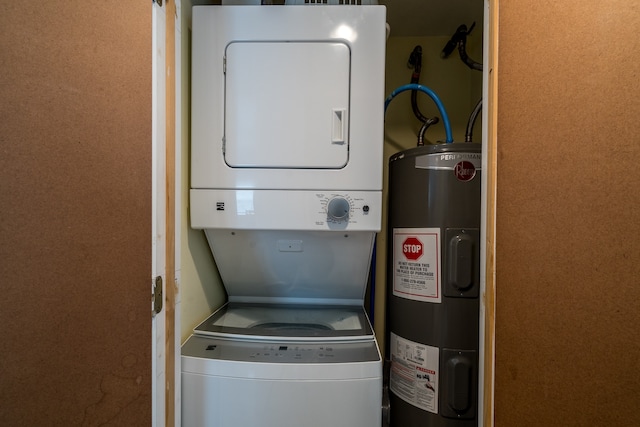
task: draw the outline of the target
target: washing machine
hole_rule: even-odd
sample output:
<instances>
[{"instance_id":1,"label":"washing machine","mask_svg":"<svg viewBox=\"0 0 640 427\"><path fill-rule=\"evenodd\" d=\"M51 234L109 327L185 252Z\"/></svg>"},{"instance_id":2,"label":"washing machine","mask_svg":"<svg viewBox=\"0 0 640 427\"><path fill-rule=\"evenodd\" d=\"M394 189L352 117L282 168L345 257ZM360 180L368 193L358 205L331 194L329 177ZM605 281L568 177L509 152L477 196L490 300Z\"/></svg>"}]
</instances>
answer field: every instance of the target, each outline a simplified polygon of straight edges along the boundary
<instances>
[{"instance_id":1,"label":"washing machine","mask_svg":"<svg viewBox=\"0 0 640 427\"><path fill-rule=\"evenodd\" d=\"M197 326L182 347L182 426L236 427L240 426L293 427L335 426L368 427L381 425L382 361L373 330L363 307L375 237L381 226L385 27L385 6L315 5L311 6L196 6L193 10L192 39L192 106L190 218L192 228L204 230L228 297L228 302Z\"/></svg>"}]
</instances>

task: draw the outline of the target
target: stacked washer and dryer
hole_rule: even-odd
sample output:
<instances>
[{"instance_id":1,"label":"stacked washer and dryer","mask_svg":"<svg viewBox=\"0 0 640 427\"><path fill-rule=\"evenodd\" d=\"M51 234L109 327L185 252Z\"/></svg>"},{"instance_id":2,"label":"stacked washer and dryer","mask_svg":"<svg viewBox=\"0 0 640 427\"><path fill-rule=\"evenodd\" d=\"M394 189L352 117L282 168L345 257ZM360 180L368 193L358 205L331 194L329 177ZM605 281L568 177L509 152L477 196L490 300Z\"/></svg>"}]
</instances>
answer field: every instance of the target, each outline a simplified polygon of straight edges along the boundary
<instances>
[{"instance_id":1,"label":"stacked washer and dryer","mask_svg":"<svg viewBox=\"0 0 640 427\"><path fill-rule=\"evenodd\" d=\"M182 418L184 426L248 427L253 426L304 427L323 426L371 427L381 425L382 361L372 329L363 307L375 237L381 226L385 29L385 8L381 6L202 6L193 8L192 59L192 161L190 203L192 227L204 230L228 295L228 302L199 325L182 347Z\"/></svg>"}]
</instances>

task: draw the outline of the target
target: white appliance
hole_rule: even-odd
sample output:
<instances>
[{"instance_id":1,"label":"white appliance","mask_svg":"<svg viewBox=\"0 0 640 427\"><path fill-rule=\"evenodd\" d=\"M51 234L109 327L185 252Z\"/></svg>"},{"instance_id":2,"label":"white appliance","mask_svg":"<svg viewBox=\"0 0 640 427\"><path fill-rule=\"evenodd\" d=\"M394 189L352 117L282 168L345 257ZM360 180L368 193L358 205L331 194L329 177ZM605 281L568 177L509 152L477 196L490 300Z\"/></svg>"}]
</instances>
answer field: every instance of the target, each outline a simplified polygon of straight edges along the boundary
<instances>
[{"instance_id":1,"label":"white appliance","mask_svg":"<svg viewBox=\"0 0 640 427\"><path fill-rule=\"evenodd\" d=\"M385 8L381 6L196 6L193 10L192 43L192 167L190 201L192 227L204 229L230 301L199 325L182 347L182 426L251 427L377 426L381 425L382 360L363 305L375 235L380 230L381 212L385 31Z\"/></svg>"}]
</instances>

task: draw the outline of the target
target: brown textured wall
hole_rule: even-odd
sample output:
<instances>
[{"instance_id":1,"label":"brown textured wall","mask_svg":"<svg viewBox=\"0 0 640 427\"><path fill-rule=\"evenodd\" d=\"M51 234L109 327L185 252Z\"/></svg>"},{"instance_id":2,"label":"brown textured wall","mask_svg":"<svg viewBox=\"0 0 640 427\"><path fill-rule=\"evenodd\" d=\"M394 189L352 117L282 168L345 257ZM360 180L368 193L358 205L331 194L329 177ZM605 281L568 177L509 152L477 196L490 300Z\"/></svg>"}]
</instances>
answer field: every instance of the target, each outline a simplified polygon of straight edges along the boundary
<instances>
[{"instance_id":1,"label":"brown textured wall","mask_svg":"<svg viewBox=\"0 0 640 427\"><path fill-rule=\"evenodd\" d=\"M552 1L548 0L502 0L499 7L498 148L496 251L497 276L495 426L640 426L637 402L640 395L640 176L637 165L640 154L640 77L639 54L640 2L613 0Z\"/></svg>"},{"instance_id":2,"label":"brown textured wall","mask_svg":"<svg viewBox=\"0 0 640 427\"><path fill-rule=\"evenodd\" d=\"M150 279L151 267L151 1L109 2L91 0L67 2L0 2L0 403L0 425L149 425L151 421L151 353Z\"/></svg>"}]
</instances>

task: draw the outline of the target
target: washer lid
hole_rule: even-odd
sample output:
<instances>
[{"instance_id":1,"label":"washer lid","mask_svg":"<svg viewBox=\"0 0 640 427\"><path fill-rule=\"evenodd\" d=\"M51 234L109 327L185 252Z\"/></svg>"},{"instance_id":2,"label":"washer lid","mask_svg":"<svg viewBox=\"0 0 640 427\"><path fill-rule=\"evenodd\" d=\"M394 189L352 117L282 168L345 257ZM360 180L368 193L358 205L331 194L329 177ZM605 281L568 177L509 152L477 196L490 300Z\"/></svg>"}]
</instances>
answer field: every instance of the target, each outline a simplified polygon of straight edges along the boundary
<instances>
[{"instance_id":1,"label":"washer lid","mask_svg":"<svg viewBox=\"0 0 640 427\"><path fill-rule=\"evenodd\" d=\"M348 163L349 145L349 124L348 120L350 85L350 47L341 41L276 41L270 42L248 41L234 41L226 46L225 57L224 159L228 166L236 168L304 168L336 169L343 168Z\"/></svg>"},{"instance_id":2,"label":"washer lid","mask_svg":"<svg viewBox=\"0 0 640 427\"><path fill-rule=\"evenodd\" d=\"M299 340L312 341L373 339L373 332L362 307L344 306L252 304L231 302L225 305L195 328L194 333L201 335L223 336L229 335L257 340Z\"/></svg>"}]
</instances>

